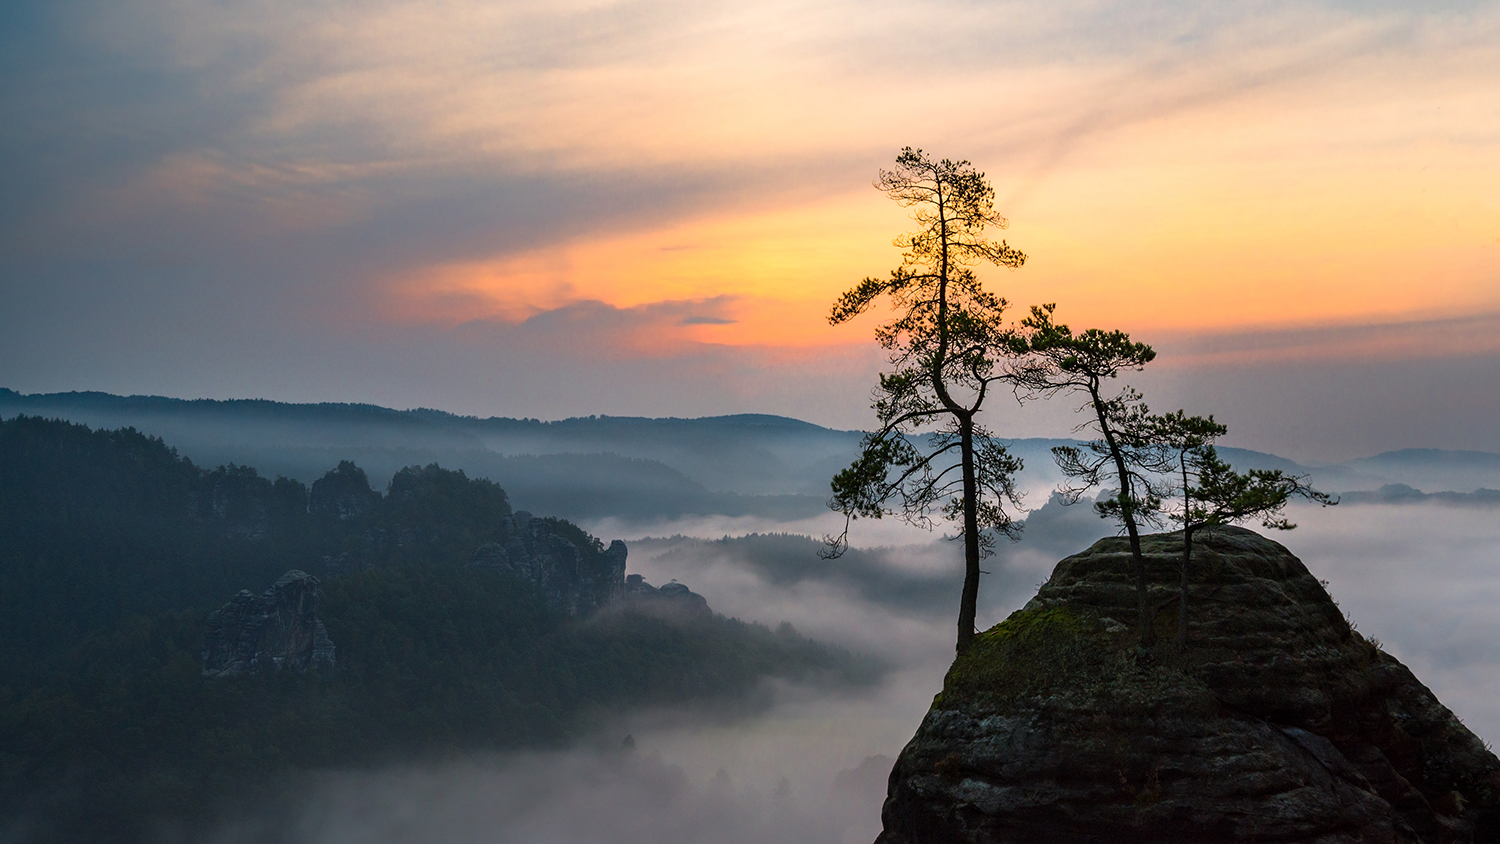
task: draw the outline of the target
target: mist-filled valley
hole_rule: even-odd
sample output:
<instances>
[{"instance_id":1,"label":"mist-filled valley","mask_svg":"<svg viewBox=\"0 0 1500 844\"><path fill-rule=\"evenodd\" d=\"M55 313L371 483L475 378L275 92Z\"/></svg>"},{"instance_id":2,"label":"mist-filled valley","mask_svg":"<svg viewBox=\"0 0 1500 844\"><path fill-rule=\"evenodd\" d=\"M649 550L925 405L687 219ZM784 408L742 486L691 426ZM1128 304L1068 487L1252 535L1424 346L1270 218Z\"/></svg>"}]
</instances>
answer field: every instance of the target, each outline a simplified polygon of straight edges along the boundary
<instances>
[{"instance_id":1,"label":"mist-filled valley","mask_svg":"<svg viewBox=\"0 0 1500 844\"><path fill-rule=\"evenodd\" d=\"M163 440L199 465L247 464L269 479L282 475L309 485L342 459L356 462L380 489L403 467L435 463L501 484L519 507L574 520L662 529L680 521L698 535L718 537L706 517L737 517L738 529L728 532L772 532L788 524L807 534L828 523L828 482L858 452L860 432L834 430L783 417L751 414L695 419L588 417L552 421L458 416L435 410L398 411L366 404L289 404L260 400L213 401L93 393L23 394L0 387L0 419L22 414L63 419L101 429L131 427ZM1464 492L1500 487L1500 454L1411 448L1337 463L1302 463L1260 452L1221 446L1220 452L1238 467L1295 471L1326 491L1375 493L1388 486L1405 485L1420 493ZM1011 450L1026 462L1019 481L1029 510L1041 505L1061 479L1049 449L1075 440L1027 438L1010 441ZM1411 493L1396 489L1379 496L1382 500Z\"/></svg>"},{"instance_id":2,"label":"mist-filled valley","mask_svg":"<svg viewBox=\"0 0 1500 844\"><path fill-rule=\"evenodd\" d=\"M0 16L0 844L1500 844L1500 361L1500 0L1445 2L685 2L13 0Z\"/></svg>"},{"instance_id":3,"label":"mist-filled valley","mask_svg":"<svg viewBox=\"0 0 1500 844\"><path fill-rule=\"evenodd\" d=\"M38 578L67 553L49 545L50 562L27 555L46 544L13 517L6 534L34 544L5 548L6 576L44 603L8 613L11 639L31 649L10 655L1 701L9 716L3 760L9 802L0 841L97 840L60 821L90 789L76 779L98 769L140 779L225 775L226 789L159 781L153 794L207 802L142 819L139 840L241 842L868 842L877 835L890 765L921 720L951 663L963 551L941 535L888 519L854 521L849 552L834 560L818 556L844 522L824 507L828 478L854 455L859 436L769 416L694 420L484 420L365 407L181 402L88 395L27 396L0 394L0 417L57 416L98 428L133 427L190 457L199 475L163 470L187 491L222 463L253 467L270 491L314 486L346 459L364 471L379 500L378 522L270 520L263 538L220 529L210 501L197 538L162 537L171 519L129 535L102 557L75 536L76 561L97 560L111 572L44 594ZM1407 664L1480 737L1500 737L1500 494L1500 454L1404 451L1331 465L1300 465L1273 455L1222 449L1236 465L1294 470L1343 499L1336 507L1291 506L1292 531L1261 531L1286 546L1321 580L1359 630ZM677 582L707 601L712 617L646 616L578 623L530 602L474 560L494 525L525 510L599 560L616 538L629 548L625 571L659 587ZM289 568L323 577L323 603L339 666L330 679L201 678L198 655L208 614L244 588L258 594ZM1084 502L1067 507L1050 493L1060 479L1047 449L1063 440L1021 440L1027 528L984 563L978 628L986 629L1026 603L1059 560L1116 531ZM58 512L64 492L33 502L57 530L117 529L109 514L128 489L84 485L100 514ZM30 793L17 777L38 770L24 748L48 747L47 729L108 746L47 770L47 790ZM213 765L193 769L156 744L168 721L191 722L176 752L190 758L207 736L217 738ZM430 536L400 539L470 492L479 497ZM402 469L434 465L466 475L439 499L421 497L455 476ZM505 688L547 689L544 710L505 697ZM44 598L81 611L74 626L59 625ZM475 729L462 716L498 712L512 720ZM295 736L272 756L241 743ZM149 727L120 722L132 705L147 708ZM408 629L384 630L380 615L405 612ZM496 640L506 641L506 671L492 671ZM128 678L134 648L151 682ZM434 617L454 623L454 631L415 629ZM18 491L8 486L2 511L15 516ZM503 604L504 618L465 626Z\"/></svg>"},{"instance_id":4,"label":"mist-filled valley","mask_svg":"<svg viewBox=\"0 0 1500 844\"><path fill-rule=\"evenodd\" d=\"M649 580L679 577L715 599L716 609L743 617L788 620L810 636L885 655L897 666L878 688L851 694L778 686L770 710L726 723L670 710L639 713L597 733L573 751L539 754L470 756L444 764L321 773L302 781L297 796L266 816L250 815L221 827L217 841L281 840L315 842L657 842L867 842L874 839L891 762L921 719L951 659L956 556L950 543L859 553L870 580L843 571L821 572L816 558L806 560L804 575L777 572L765 552L801 543L777 536L762 540L665 540L634 543ZM1491 643L1500 632L1500 533L1494 510L1431 504L1385 504L1296 512L1297 530L1272 536L1288 545L1321 578L1361 630L1403 660L1480 736L1500 735L1500 666ZM1027 540L1012 548L984 582L984 626L1024 603L1055 562ZM1087 521L1048 539L1090 542ZM634 738L634 751L620 751L624 735ZM892 583L911 585L907 599Z\"/></svg>"}]
</instances>

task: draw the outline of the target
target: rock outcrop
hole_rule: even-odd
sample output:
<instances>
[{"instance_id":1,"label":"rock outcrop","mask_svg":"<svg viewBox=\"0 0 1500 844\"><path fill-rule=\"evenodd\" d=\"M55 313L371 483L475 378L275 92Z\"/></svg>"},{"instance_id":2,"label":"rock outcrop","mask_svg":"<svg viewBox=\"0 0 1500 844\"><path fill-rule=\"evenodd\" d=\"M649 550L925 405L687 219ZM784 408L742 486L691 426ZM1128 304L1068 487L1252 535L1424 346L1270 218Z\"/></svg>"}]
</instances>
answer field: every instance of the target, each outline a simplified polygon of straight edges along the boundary
<instances>
[{"instance_id":1,"label":"rock outcrop","mask_svg":"<svg viewBox=\"0 0 1500 844\"><path fill-rule=\"evenodd\" d=\"M616 539L603 553L588 559L573 542L557 534L546 520L536 518L528 511L518 511L502 520L500 541L487 543L476 549L470 560L470 565L489 567L508 572L539 587L549 603L572 615L587 615L609 604L623 591L627 552L625 542Z\"/></svg>"},{"instance_id":2,"label":"rock outcrop","mask_svg":"<svg viewBox=\"0 0 1500 844\"><path fill-rule=\"evenodd\" d=\"M320 591L320 580L299 570L287 572L259 597L244 589L208 618L203 652L204 675L223 676L284 669L300 672L331 669L334 665L335 648L316 612Z\"/></svg>"},{"instance_id":3,"label":"rock outcrop","mask_svg":"<svg viewBox=\"0 0 1500 844\"><path fill-rule=\"evenodd\" d=\"M230 465L220 467L205 477L207 510L227 534L249 539L262 539L266 534L270 524L268 504L271 492L271 482L258 477L254 468Z\"/></svg>"},{"instance_id":4,"label":"rock outcrop","mask_svg":"<svg viewBox=\"0 0 1500 844\"><path fill-rule=\"evenodd\" d=\"M706 599L675 580L658 588L646 582L641 574L625 575L628 552L625 542L616 539L601 553L588 558L571 540L557 534L546 520L539 519L524 510L502 520L501 533L504 541L488 542L474 551L469 565L496 568L538 586L549 603L571 615L584 616L606 609L647 613L675 620L686 620L713 615Z\"/></svg>"},{"instance_id":5,"label":"rock outcrop","mask_svg":"<svg viewBox=\"0 0 1500 844\"><path fill-rule=\"evenodd\" d=\"M350 461L344 460L335 468L313 483L310 491L308 509L313 515L346 521L360 518L373 511L379 504L381 496L371 488L366 473Z\"/></svg>"},{"instance_id":6,"label":"rock outcrop","mask_svg":"<svg viewBox=\"0 0 1500 844\"><path fill-rule=\"evenodd\" d=\"M1177 611L1172 595L1181 534L1145 537L1160 646L1143 650L1130 623L1135 617L1132 569L1125 539L1107 539L1060 563L1032 601L988 632L954 663L929 713L893 768L878 844L950 844L956 842L1279 842L1427 844L1500 841L1500 761L1399 662L1356 633L1319 583L1286 548L1246 530L1228 527L1196 538L1189 602L1187 650L1174 652Z\"/></svg>"},{"instance_id":7,"label":"rock outcrop","mask_svg":"<svg viewBox=\"0 0 1500 844\"><path fill-rule=\"evenodd\" d=\"M670 620L690 620L712 616L712 610L703 596L690 590L687 586L674 580L658 588L646 582L641 574L632 574L627 577L618 604L621 609L664 617Z\"/></svg>"}]
</instances>

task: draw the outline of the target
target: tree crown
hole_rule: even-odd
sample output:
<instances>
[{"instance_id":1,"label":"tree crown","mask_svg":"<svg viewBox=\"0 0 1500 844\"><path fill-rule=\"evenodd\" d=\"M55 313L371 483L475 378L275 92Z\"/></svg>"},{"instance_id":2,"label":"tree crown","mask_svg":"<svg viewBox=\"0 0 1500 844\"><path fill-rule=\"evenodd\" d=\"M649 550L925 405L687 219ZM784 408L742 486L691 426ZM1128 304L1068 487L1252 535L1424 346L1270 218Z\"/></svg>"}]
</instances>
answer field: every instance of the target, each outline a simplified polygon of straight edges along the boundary
<instances>
[{"instance_id":1,"label":"tree crown","mask_svg":"<svg viewBox=\"0 0 1500 844\"><path fill-rule=\"evenodd\" d=\"M969 161L934 160L919 149L904 148L892 170L882 170L874 185L911 212L918 229L898 236L893 243L902 250L902 263L885 278L867 277L834 302L828 321L839 325L871 309L882 296L889 296L896 315L874 331L894 368L881 376L872 402L882 427L866 435L859 459L833 479L831 506L851 518L896 515L930 528L934 511L962 526L965 534L990 530L1013 535L1019 530L1001 504L1017 498L1011 477L1021 464L975 419L993 382L1009 375L1003 360L1025 348L1017 330L1003 320L1007 302L984 289L973 266L984 261L1015 269L1025 263L1024 253L988 238L988 230L1007 225L994 208L994 190ZM842 548L846 535L830 540L835 554ZM966 500L973 498L973 519L964 514ZM990 539L983 537L981 550L988 551ZM972 470L966 476L961 467L967 462ZM919 437L918 430L938 430Z\"/></svg>"}]
</instances>

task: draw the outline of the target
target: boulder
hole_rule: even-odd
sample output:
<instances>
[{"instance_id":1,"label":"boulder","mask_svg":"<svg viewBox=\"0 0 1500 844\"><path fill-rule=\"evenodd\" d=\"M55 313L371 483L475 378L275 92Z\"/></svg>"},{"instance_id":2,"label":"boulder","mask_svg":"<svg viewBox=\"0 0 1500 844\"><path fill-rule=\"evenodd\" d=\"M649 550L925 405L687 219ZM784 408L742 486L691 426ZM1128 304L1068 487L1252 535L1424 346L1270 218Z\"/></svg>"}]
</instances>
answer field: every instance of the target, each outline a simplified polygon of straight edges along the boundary
<instances>
[{"instance_id":1,"label":"boulder","mask_svg":"<svg viewBox=\"0 0 1500 844\"><path fill-rule=\"evenodd\" d=\"M1248 530L1227 527L1195 538L1189 592L1187 649L1177 653L1175 583L1181 534L1145 537L1158 646L1141 648L1133 625L1136 597L1127 541L1111 538L1061 562L1028 605L982 635L954 663L921 726L893 766L878 844L952 844L956 842L1275 842L1439 844L1500 841L1500 761L1404 665L1353 630L1318 580L1287 549Z\"/></svg>"}]
</instances>

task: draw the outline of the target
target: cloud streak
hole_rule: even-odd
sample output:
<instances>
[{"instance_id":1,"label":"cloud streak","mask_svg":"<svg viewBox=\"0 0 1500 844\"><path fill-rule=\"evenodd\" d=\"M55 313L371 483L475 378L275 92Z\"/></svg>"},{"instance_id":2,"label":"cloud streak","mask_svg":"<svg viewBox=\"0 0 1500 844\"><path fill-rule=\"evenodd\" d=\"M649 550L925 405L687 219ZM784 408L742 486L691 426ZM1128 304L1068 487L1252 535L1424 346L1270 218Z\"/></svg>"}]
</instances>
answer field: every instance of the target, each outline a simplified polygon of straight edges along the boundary
<instances>
[{"instance_id":1,"label":"cloud streak","mask_svg":"<svg viewBox=\"0 0 1500 844\"><path fill-rule=\"evenodd\" d=\"M1070 323L1117 325L1164 341L1158 400L1220 414L1250 446L1308 457L1341 443L1356 453L1412 445L1500 449L1486 426L1490 317L1499 307L1500 161L1495 87L1500 11L1494 3L1445 4L1416 11L1397 5L1264 3L1252 9L1186 3L887 3L502 2L388 0L367 5L76 0L10 5L0 44L0 294L0 381L18 389L352 400L526 416L779 412L851 429L869 424L867 390L879 362L865 323L832 330L822 320L837 291L898 261L889 239L909 222L867 183L903 143L975 159L994 179L1028 267L990 279L1014 303L1061 301ZM1060 435L1072 416L1023 410L996 427L1022 435Z\"/></svg>"}]
</instances>

